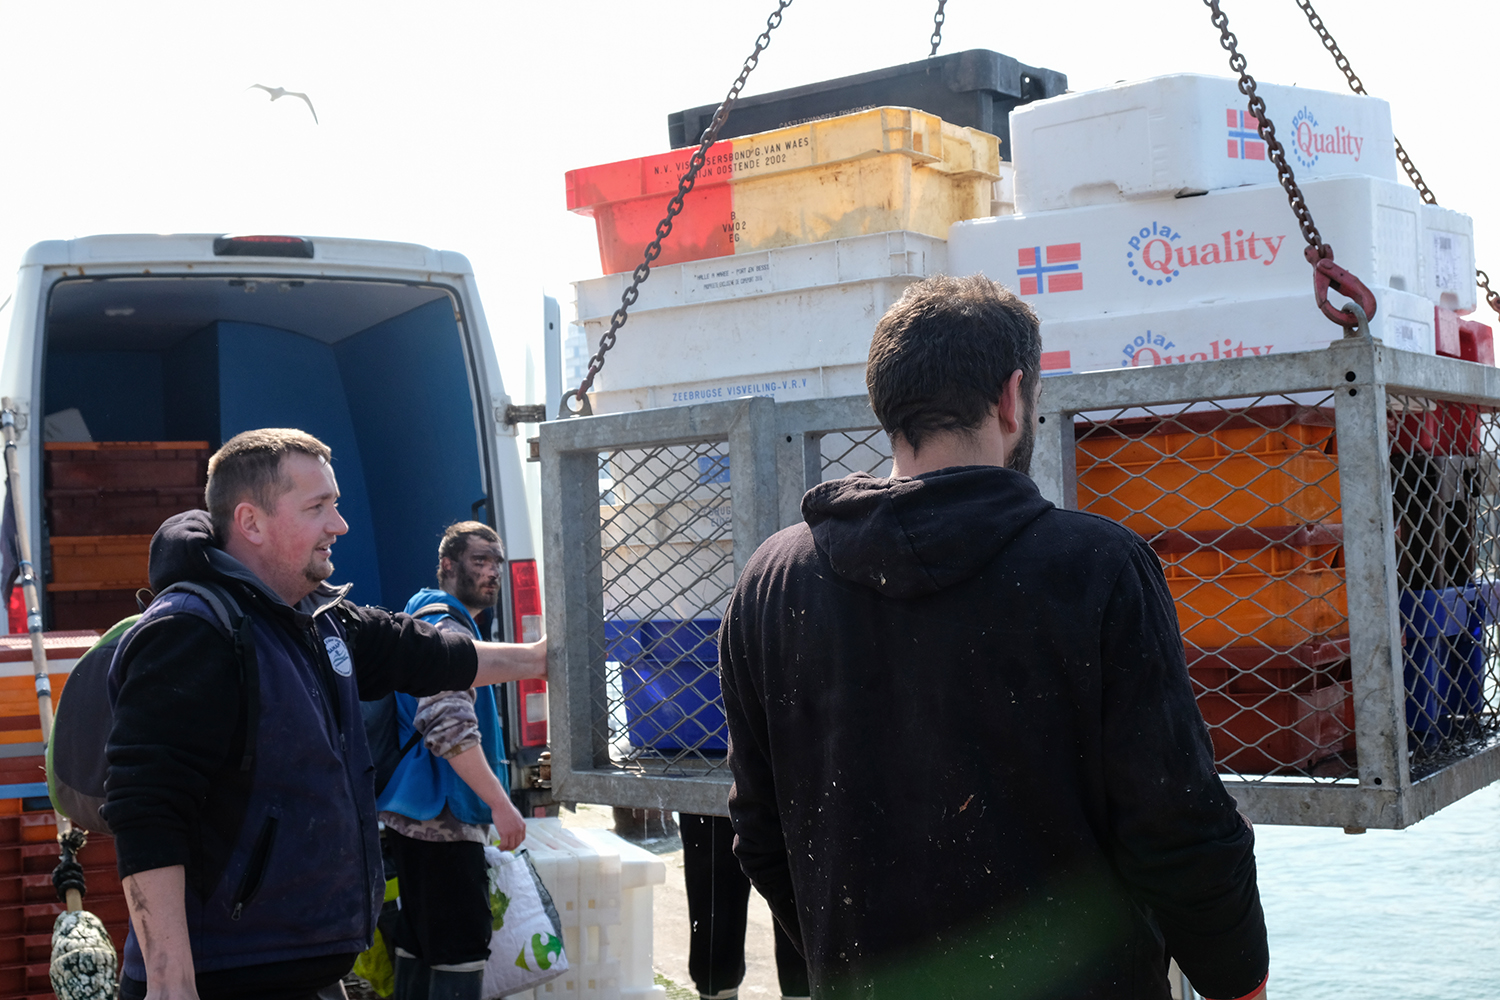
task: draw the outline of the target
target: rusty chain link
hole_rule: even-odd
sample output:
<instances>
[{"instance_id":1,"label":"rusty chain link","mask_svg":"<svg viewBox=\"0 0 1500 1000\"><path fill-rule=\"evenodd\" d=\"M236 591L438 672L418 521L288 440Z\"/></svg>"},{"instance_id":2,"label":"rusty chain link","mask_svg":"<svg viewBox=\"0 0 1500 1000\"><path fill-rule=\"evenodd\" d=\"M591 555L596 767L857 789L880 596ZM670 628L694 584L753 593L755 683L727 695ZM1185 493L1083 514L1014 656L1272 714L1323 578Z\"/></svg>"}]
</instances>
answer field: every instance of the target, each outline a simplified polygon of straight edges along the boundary
<instances>
[{"instance_id":1,"label":"rusty chain link","mask_svg":"<svg viewBox=\"0 0 1500 1000\"><path fill-rule=\"evenodd\" d=\"M1275 128L1267 115L1265 101L1257 93L1255 80L1247 71L1247 61L1237 48L1237 37L1229 30L1227 17L1220 8L1218 0L1203 0L1212 12L1212 23L1221 31L1220 44L1230 55L1229 66L1239 77L1239 90L1248 98L1248 110L1257 123L1256 130L1267 146L1268 155L1277 171L1279 181L1286 193L1303 235L1309 246L1317 251L1317 257L1330 256L1313 219L1287 159L1284 148L1276 137Z\"/></svg>"},{"instance_id":2,"label":"rusty chain link","mask_svg":"<svg viewBox=\"0 0 1500 1000\"><path fill-rule=\"evenodd\" d=\"M1337 66L1344 74L1352 91L1361 95L1368 96L1361 80L1313 7L1310 0L1296 0L1325 47L1333 57ZM1424 203L1436 205L1438 201L1397 137L1395 147L1397 158ZM1500 316L1500 294L1490 290L1487 274L1481 269L1476 269L1476 284L1486 292L1486 302Z\"/></svg>"},{"instance_id":3,"label":"rusty chain link","mask_svg":"<svg viewBox=\"0 0 1500 1000\"><path fill-rule=\"evenodd\" d=\"M1500 292L1495 291L1490 288L1488 275L1483 269L1476 269L1476 279L1478 287L1484 291L1487 302L1496 313L1500 315Z\"/></svg>"},{"instance_id":4,"label":"rusty chain link","mask_svg":"<svg viewBox=\"0 0 1500 1000\"><path fill-rule=\"evenodd\" d=\"M591 415L591 408L587 394L605 361L605 356L616 344L618 331L626 324L629 308L639 299L639 286L648 279L652 263L661 256L663 242L672 232L674 218L682 212L685 198L693 189L708 153L762 53L768 46L771 32L780 25L784 11L794 0L778 0L778 8L768 16L765 30L757 37L753 51L747 58L739 74L702 135L699 146L690 159L688 170L679 178L678 189L668 204L667 213L655 229L656 237L645 249L642 263L633 271L631 283L622 294L621 305L611 316L610 327L601 337L598 350L590 359L587 373L577 389L570 390L561 397L558 418ZM569 409L570 398L578 403L578 410Z\"/></svg>"},{"instance_id":5,"label":"rusty chain link","mask_svg":"<svg viewBox=\"0 0 1500 1000\"><path fill-rule=\"evenodd\" d=\"M1313 7L1309 0L1295 0L1303 11L1325 47L1333 57L1337 66L1344 74L1352 91L1363 96L1368 95L1360 79ZM1397 137L1395 144L1397 158L1425 203L1436 204L1436 199Z\"/></svg>"},{"instance_id":6,"label":"rusty chain link","mask_svg":"<svg viewBox=\"0 0 1500 1000\"><path fill-rule=\"evenodd\" d=\"M931 36L931 50L928 58L936 57L942 38L942 28L945 21L945 15L944 10L947 0L938 0L938 4L934 19L934 30Z\"/></svg>"},{"instance_id":7,"label":"rusty chain link","mask_svg":"<svg viewBox=\"0 0 1500 1000\"><path fill-rule=\"evenodd\" d=\"M1248 100L1248 113L1256 120L1256 130L1263 141L1307 244L1303 254L1313 269L1315 301L1319 309L1327 318L1349 330L1366 330L1365 320L1374 317L1377 303L1373 294L1358 277L1335 264L1333 248L1322 240L1281 144L1276 137L1274 124L1267 115L1265 100L1258 95L1254 78L1247 72L1247 60L1238 50L1238 42L1217 0L1203 0L1212 12L1212 22L1220 31L1220 44L1230 55L1230 67L1239 77L1238 87ZM1326 299L1329 290L1337 291L1358 303L1359 310L1337 308Z\"/></svg>"}]
</instances>

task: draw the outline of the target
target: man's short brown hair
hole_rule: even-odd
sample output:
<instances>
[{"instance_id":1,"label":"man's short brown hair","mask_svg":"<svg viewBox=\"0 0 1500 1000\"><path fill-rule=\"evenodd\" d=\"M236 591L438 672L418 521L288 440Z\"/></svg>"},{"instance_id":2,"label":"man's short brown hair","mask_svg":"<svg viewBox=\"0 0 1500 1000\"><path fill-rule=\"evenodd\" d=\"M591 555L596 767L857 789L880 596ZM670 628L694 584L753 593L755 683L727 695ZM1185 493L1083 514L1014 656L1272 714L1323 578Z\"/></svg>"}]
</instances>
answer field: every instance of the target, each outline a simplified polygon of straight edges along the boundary
<instances>
[{"instance_id":1,"label":"man's short brown hair","mask_svg":"<svg viewBox=\"0 0 1500 1000\"><path fill-rule=\"evenodd\" d=\"M467 550L470 537L477 537L491 543L500 544L500 538L493 528L483 523L472 520L457 522L448 526L440 542L438 553L439 561L437 568L437 575L440 585L444 578L441 559L447 558L455 561L463 556Z\"/></svg>"},{"instance_id":2,"label":"man's short brown hair","mask_svg":"<svg viewBox=\"0 0 1500 1000\"><path fill-rule=\"evenodd\" d=\"M282 469L282 459L293 451L306 454L326 464L331 460L331 449L317 438L301 430L285 428L265 428L243 432L231 438L209 460L205 498L216 537L221 545L229 539L234 509L246 500L267 511L273 511L279 498L292 488L292 482Z\"/></svg>"},{"instance_id":3,"label":"man's short brown hair","mask_svg":"<svg viewBox=\"0 0 1500 1000\"><path fill-rule=\"evenodd\" d=\"M879 321L871 343L866 378L872 410L887 434L900 435L915 452L932 433L974 431L999 400L1009 376L1020 369L1022 401L1029 401L1040 376L1041 341L1038 321L1032 309L1006 288L980 275L963 278L938 276L914 283Z\"/></svg>"}]
</instances>

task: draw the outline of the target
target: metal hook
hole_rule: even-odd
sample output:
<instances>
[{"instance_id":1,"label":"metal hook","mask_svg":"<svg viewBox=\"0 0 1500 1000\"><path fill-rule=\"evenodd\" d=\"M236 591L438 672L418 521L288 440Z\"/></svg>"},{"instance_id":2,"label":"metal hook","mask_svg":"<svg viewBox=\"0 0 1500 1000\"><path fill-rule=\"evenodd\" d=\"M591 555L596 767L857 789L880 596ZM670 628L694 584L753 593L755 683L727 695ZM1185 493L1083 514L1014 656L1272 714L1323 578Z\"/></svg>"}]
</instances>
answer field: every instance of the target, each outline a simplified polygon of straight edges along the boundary
<instances>
[{"instance_id":1,"label":"metal hook","mask_svg":"<svg viewBox=\"0 0 1500 1000\"><path fill-rule=\"evenodd\" d=\"M591 401L586 393L581 393L576 389L565 392L560 400L558 419L580 416L592 416ZM577 410L570 409L569 403L570 399L579 401L579 406Z\"/></svg>"},{"instance_id":2,"label":"metal hook","mask_svg":"<svg viewBox=\"0 0 1500 1000\"><path fill-rule=\"evenodd\" d=\"M1364 310L1357 301L1351 300L1345 308L1354 314L1356 321L1354 325L1345 327L1345 338L1370 338L1371 334L1368 325L1368 319Z\"/></svg>"}]
</instances>

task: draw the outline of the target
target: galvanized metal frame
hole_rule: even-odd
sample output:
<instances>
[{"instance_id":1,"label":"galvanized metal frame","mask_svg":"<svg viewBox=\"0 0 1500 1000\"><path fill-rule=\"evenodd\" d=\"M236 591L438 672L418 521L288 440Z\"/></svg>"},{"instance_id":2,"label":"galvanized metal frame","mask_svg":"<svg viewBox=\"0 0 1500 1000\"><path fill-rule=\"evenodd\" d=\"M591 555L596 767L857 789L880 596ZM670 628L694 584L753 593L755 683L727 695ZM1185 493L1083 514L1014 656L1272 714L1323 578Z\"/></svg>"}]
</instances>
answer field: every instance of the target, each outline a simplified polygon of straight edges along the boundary
<instances>
[{"instance_id":1,"label":"galvanized metal frame","mask_svg":"<svg viewBox=\"0 0 1500 1000\"><path fill-rule=\"evenodd\" d=\"M1500 369L1390 349L1375 340L1350 338L1319 351L1052 377L1044 381L1033 475L1044 495L1065 508L1077 507L1073 416L1082 412L1314 392L1333 393L1337 435L1359 774L1357 782L1338 783L1280 779L1224 779L1245 813L1256 823L1402 829L1500 777L1500 746L1493 747L1413 782L1406 750L1405 690L1386 409L1388 394L1407 393L1490 406L1500 404Z\"/></svg>"},{"instance_id":2,"label":"galvanized metal frame","mask_svg":"<svg viewBox=\"0 0 1500 1000\"><path fill-rule=\"evenodd\" d=\"M607 721L596 708L605 701L605 663L591 651L604 649L603 589L598 557L600 543L598 456L601 451L705 442L725 442L732 471L732 534L736 576L759 544L777 529L776 413L773 399L757 398L548 422L539 427L541 457L547 630L549 637L549 695L553 792L555 799L725 815L729 776L726 769L672 777L632 774L610 766Z\"/></svg>"},{"instance_id":3,"label":"galvanized metal frame","mask_svg":"<svg viewBox=\"0 0 1500 1000\"><path fill-rule=\"evenodd\" d=\"M1394 350L1367 338L1342 340L1321 351L1051 377L1044 381L1032 475L1044 495L1065 508L1077 507L1074 414L1093 411L1318 392L1334 394L1354 696L1358 779L1339 782L1278 778L1224 780L1244 811L1256 823L1402 829L1500 777L1500 745L1413 782L1406 749L1405 692L1386 409L1388 395L1408 393L1500 408L1500 369ZM878 427L864 396L780 403L766 397L553 422L540 427L548 631L551 637L550 674L554 794L558 799L725 815L730 776L725 768L673 777L630 774L609 765L606 720L597 716L604 664L589 662L589 650L603 648L601 579L582 568L597 563L599 537L597 457L604 450L710 441L726 441L732 467L734 563L737 575L759 543L779 528L800 522L801 495L822 478L821 436Z\"/></svg>"}]
</instances>

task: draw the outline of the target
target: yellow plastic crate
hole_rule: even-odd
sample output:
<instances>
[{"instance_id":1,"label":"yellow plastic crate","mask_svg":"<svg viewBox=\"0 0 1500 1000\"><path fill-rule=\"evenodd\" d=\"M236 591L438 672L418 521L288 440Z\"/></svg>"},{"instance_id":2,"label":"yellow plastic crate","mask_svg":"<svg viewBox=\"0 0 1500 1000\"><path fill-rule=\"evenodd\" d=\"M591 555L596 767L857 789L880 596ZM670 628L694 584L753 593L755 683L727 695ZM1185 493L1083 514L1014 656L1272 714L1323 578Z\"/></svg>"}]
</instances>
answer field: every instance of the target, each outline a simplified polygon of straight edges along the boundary
<instances>
[{"instance_id":1,"label":"yellow plastic crate","mask_svg":"<svg viewBox=\"0 0 1500 1000\"><path fill-rule=\"evenodd\" d=\"M902 229L944 238L953 222L990 215L993 185L1000 172L999 139L975 129L951 125L934 115L908 108L883 107L719 142L711 150L657 263L677 263ZM603 268L608 274L629 271L638 266L696 147L571 171L567 175L567 207L595 219Z\"/></svg>"}]
</instances>

